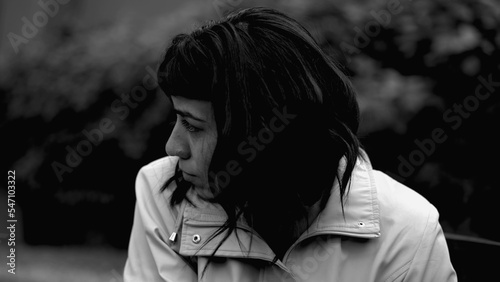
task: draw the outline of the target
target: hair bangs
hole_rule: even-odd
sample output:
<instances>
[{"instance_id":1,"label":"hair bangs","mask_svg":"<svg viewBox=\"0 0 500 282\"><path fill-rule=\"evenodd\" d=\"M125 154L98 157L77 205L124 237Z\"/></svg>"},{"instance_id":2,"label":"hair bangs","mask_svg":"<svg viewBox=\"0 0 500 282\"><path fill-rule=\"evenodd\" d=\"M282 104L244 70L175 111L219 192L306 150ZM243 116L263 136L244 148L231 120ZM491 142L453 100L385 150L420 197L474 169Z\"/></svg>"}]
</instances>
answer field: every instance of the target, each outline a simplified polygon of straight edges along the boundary
<instances>
[{"instance_id":1,"label":"hair bangs","mask_svg":"<svg viewBox=\"0 0 500 282\"><path fill-rule=\"evenodd\" d=\"M167 96L179 96L191 99L207 101L211 101L213 97L212 93L216 79L216 74L213 65L211 55L201 43L194 39L191 35L182 34L177 36L172 40L172 44L166 53L163 60L158 69L158 76L159 86Z\"/></svg>"}]
</instances>

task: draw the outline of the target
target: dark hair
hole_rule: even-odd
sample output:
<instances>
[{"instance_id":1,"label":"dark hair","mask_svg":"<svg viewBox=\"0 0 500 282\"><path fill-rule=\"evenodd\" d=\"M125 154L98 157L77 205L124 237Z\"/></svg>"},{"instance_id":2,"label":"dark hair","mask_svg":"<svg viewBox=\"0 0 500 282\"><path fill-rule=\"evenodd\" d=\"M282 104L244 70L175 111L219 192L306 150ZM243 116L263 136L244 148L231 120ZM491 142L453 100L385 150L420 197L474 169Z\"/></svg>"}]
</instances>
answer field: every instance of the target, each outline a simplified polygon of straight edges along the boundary
<instances>
[{"instance_id":1,"label":"dark hair","mask_svg":"<svg viewBox=\"0 0 500 282\"><path fill-rule=\"evenodd\" d=\"M171 42L159 67L158 78L162 90L169 96L177 96L212 102L218 133L217 143L209 169L214 174L225 170L228 161L236 161L241 167L241 172L231 177L222 188L216 176L210 187L215 196L207 200L221 204L228 216L228 220L210 239L227 232L219 245L223 242L236 227L236 221L243 215L253 227L265 227L272 223L262 219L293 220L305 213L305 208L321 200L321 210L325 205L331 192L335 178L339 179L339 188L342 207L348 191L349 180L359 154L360 145L356 135L359 122L359 111L352 85L336 63L323 52L306 29L293 19L273 9L256 7L232 13L217 21L211 21L190 33L177 35ZM164 184L163 189L173 182L177 184L171 198L171 206L188 199L186 195L191 186L185 182L177 169L176 174ZM263 137L266 133L266 144L245 155L242 148L251 137ZM273 124L279 119L284 125L279 132ZM339 169L338 163L345 156L345 168ZM270 238L275 235L265 234Z\"/></svg>"}]
</instances>

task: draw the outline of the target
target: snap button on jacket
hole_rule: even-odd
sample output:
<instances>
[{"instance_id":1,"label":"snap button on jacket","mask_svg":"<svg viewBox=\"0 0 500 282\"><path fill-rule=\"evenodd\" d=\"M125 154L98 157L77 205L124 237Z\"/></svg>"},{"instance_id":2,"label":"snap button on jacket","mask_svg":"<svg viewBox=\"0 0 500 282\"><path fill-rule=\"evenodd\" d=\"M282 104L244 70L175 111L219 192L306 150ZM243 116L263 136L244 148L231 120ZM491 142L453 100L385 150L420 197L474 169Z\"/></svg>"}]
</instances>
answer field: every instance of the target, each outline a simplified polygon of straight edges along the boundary
<instances>
[{"instance_id":1,"label":"snap button on jacket","mask_svg":"<svg viewBox=\"0 0 500 282\"><path fill-rule=\"evenodd\" d=\"M278 282L283 281L298 282L302 281L369 282L374 281L439 282L458 281L451 263L447 246L438 218L438 212L427 200L411 189L397 182L385 174L372 168L368 160L359 159L353 172L348 197L342 215L337 182L332 188L332 193L325 208L307 230L288 250L282 260L273 263L274 252L243 220L238 223L239 228L233 232L216 252L216 259L209 264L203 276L201 274L208 260L218 243L217 239L204 243L225 221L227 217L221 206L201 201L194 192L188 195L197 207L185 202L171 208L169 198L175 186L174 182L161 193L160 188L174 173L177 157L165 157L146 165L139 171L136 182L136 202L133 228L131 233L127 260L124 272L124 282L162 281L175 282L209 281L214 282Z\"/></svg>"}]
</instances>

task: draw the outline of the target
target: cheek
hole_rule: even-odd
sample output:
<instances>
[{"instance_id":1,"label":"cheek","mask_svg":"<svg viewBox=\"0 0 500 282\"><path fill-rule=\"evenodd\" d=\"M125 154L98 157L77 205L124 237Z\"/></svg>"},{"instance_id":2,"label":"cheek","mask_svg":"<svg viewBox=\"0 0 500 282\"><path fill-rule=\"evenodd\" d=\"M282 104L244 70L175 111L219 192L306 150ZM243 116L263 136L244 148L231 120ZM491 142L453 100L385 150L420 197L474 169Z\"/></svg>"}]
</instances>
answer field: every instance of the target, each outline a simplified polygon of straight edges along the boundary
<instances>
[{"instance_id":1,"label":"cheek","mask_svg":"<svg viewBox=\"0 0 500 282\"><path fill-rule=\"evenodd\" d=\"M209 140L206 140L203 150L203 157L207 166L208 167L212 159L216 144L216 139L214 138L209 138Z\"/></svg>"},{"instance_id":2,"label":"cheek","mask_svg":"<svg viewBox=\"0 0 500 282\"><path fill-rule=\"evenodd\" d=\"M202 165L201 169L202 169L204 173L208 173L208 170L212 159L213 153L215 149L216 143L216 137L210 135L205 138L201 144L200 153L200 158L201 158L199 163Z\"/></svg>"}]
</instances>

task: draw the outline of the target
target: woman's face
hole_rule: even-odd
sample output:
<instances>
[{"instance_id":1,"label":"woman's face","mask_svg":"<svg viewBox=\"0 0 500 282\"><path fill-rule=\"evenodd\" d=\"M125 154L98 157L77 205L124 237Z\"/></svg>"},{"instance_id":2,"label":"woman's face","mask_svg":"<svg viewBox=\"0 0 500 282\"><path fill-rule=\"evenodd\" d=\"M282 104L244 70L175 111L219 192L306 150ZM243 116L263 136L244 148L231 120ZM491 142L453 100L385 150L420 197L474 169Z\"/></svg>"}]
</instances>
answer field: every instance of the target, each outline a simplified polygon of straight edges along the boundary
<instances>
[{"instance_id":1,"label":"woman's face","mask_svg":"<svg viewBox=\"0 0 500 282\"><path fill-rule=\"evenodd\" d=\"M191 183L198 188L208 188L208 170L217 141L217 130L212 105L210 102L189 99L177 96L172 96L173 108L176 114L177 119L174 128L166 145L166 151L168 155L179 157L179 166L185 180Z\"/></svg>"}]
</instances>

